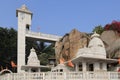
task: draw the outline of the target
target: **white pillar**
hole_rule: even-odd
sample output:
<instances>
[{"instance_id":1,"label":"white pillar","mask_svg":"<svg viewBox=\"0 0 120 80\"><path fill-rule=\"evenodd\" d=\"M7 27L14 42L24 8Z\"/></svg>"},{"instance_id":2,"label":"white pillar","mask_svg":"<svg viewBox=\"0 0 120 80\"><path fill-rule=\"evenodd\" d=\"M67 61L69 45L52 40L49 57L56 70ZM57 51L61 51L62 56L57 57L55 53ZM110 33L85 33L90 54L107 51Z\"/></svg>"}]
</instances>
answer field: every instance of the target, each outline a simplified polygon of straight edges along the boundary
<instances>
[{"instance_id":1,"label":"white pillar","mask_svg":"<svg viewBox=\"0 0 120 80\"><path fill-rule=\"evenodd\" d=\"M95 62L94 65L94 71L96 71L100 70L100 64L97 62Z\"/></svg>"},{"instance_id":2,"label":"white pillar","mask_svg":"<svg viewBox=\"0 0 120 80\"><path fill-rule=\"evenodd\" d=\"M103 70L107 71L107 63L103 63Z\"/></svg>"},{"instance_id":3,"label":"white pillar","mask_svg":"<svg viewBox=\"0 0 120 80\"><path fill-rule=\"evenodd\" d=\"M84 71L82 72L87 71L86 61L85 63L83 60L82 65L82 69Z\"/></svg>"},{"instance_id":4,"label":"white pillar","mask_svg":"<svg viewBox=\"0 0 120 80\"><path fill-rule=\"evenodd\" d=\"M30 67L28 70L28 72L32 72Z\"/></svg>"},{"instance_id":5,"label":"white pillar","mask_svg":"<svg viewBox=\"0 0 120 80\"><path fill-rule=\"evenodd\" d=\"M25 65L25 27L22 27L26 25L20 23L20 21L18 21L18 37L17 41L18 39L17 45L18 43L17 47L18 45L17 50L18 48L17 53L17 72L24 72L24 70L21 70L21 66Z\"/></svg>"},{"instance_id":6,"label":"white pillar","mask_svg":"<svg viewBox=\"0 0 120 80\"><path fill-rule=\"evenodd\" d=\"M75 66L75 71L78 72L79 70L78 64L79 65L80 64L76 63Z\"/></svg>"},{"instance_id":7,"label":"white pillar","mask_svg":"<svg viewBox=\"0 0 120 80\"><path fill-rule=\"evenodd\" d=\"M38 68L38 72L41 72L41 70L42 69Z\"/></svg>"}]
</instances>

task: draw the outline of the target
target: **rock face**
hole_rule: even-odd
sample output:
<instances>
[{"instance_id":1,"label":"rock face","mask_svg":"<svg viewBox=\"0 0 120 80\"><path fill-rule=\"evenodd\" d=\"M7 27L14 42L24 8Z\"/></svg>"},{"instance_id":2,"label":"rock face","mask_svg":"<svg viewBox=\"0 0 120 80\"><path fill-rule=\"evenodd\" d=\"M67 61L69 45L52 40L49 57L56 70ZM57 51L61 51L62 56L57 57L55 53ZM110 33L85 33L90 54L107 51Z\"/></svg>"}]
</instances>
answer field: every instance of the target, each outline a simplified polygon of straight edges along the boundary
<instances>
[{"instance_id":1,"label":"rock face","mask_svg":"<svg viewBox=\"0 0 120 80\"><path fill-rule=\"evenodd\" d=\"M55 50L57 63L59 63L59 61L61 58L65 60L66 61L70 60L70 59L74 58L75 54L77 53L78 49L82 48L88 45L89 40L89 36L85 33L82 33L75 29L74 28L71 32L65 35L64 36L60 41L56 42L55 46Z\"/></svg>"},{"instance_id":2,"label":"rock face","mask_svg":"<svg viewBox=\"0 0 120 80\"><path fill-rule=\"evenodd\" d=\"M107 57L114 58L120 58L120 36L118 32L111 30L107 30L109 31L104 31L101 35L101 39L102 39L105 45L107 54Z\"/></svg>"}]
</instances>

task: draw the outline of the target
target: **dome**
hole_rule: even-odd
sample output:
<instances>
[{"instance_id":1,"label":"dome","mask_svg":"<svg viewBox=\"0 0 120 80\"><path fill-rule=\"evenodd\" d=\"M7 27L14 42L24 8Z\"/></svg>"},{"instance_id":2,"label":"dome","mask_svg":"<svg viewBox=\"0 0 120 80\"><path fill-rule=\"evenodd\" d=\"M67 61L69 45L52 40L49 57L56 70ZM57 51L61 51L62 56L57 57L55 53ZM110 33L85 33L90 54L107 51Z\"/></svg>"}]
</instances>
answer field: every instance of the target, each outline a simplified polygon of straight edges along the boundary
<instances>
[{"instance_id":1,"label":"dome","mask_svg":"<svg viewBox=\"0 0 120 80\"><path fill-rule=\"evenodd\" d=\"M75 58L83 57L94 58L99 58L106 59L106 51L103 43L101 39L100 40L100 35L96 33L94 33L91 37L91 39L88 45L88 47L86 47L79 49L77 53Z\"/></svg>"},{"instance_id":2,"label":"dome","mask_svg":"<svg viewBox=\"0 0 120 80\"><path fill-rule=\"evenodd\" d=\"M95 56L102 58L106 58L106 52L103 42L100 38L100 35L96 33L94 33L91 37L91 39L88 45L88 47L91 51L91 52L95 54L93 55L97 55Z\"/></svg>"},{"instance_id":3,"label":"dome","mask_svg":"<svg viewBox=\"0 0 120 80\"><path fill-rule=\"evenodd\" d=\"M95 47L103 47L104 49L104 45L101 39L100 40L100 35L96 33L94 33L91 37L91 39L89 43L88 48Z\"/></svg>"}]
</instances>

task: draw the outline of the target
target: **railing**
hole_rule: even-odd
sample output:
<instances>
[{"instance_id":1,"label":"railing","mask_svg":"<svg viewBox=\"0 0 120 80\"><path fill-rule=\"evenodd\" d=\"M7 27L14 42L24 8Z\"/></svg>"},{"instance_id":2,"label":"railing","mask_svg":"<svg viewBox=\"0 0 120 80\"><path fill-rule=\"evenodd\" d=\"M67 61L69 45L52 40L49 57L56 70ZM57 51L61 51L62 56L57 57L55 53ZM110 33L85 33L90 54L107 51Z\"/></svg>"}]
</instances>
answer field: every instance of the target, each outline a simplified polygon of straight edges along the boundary
<instances>
[{"instance_id":1,"label":"railing","mask_svg":"<svg viewBox=\"0 0 120 80\"><path fill-rule=\"evenodd\" d=\"M43 73L14 73L2 75L0 76L0 80L120 80L120 72L45 72Z\"/></svg>"},{"instance_id":2,"label":"railing","mask_svg":"<svg viewBox=\"0 0 120 80\"><path fill-rule=\"evenodd\" d=\"M54 35L41 33L40 32L36 32L26 31L26 34L30 36L31 34L31 36L40 37L44 39L45 38L53 39L58 40L63 37L61 36Z\"/></svg>"}]
</instances>

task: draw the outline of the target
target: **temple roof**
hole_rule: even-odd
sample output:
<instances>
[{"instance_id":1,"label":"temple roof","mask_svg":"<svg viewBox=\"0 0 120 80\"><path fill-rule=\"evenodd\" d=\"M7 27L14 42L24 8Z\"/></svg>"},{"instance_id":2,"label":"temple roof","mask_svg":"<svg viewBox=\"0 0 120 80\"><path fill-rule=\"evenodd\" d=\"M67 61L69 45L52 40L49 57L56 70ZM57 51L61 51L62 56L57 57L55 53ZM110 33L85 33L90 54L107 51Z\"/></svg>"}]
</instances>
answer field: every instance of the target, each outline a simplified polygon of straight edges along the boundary
<instances>
[{"instance_id":1,"label":"temple roof","mask_svg":"<svg viewBox=\"0 0 120 80\"><path fill-rule=\"evenodd\" d=\"M104 49L104 45L103 42L100 38L100 35L96 33L94 33L91 37L91 39L88 46L89 48L94 47L103 47Z\"/></svg>"}]
</instances>

